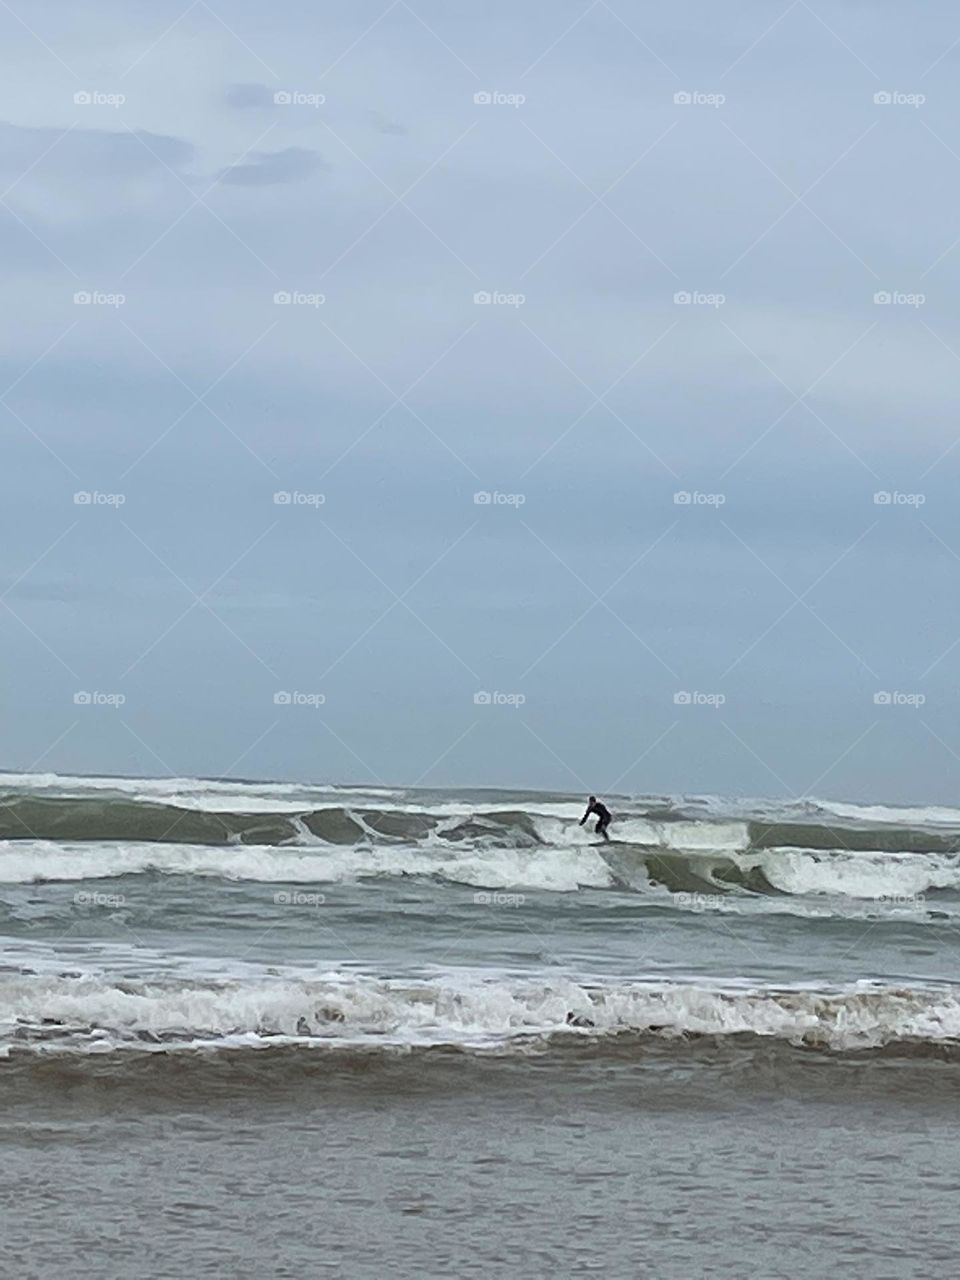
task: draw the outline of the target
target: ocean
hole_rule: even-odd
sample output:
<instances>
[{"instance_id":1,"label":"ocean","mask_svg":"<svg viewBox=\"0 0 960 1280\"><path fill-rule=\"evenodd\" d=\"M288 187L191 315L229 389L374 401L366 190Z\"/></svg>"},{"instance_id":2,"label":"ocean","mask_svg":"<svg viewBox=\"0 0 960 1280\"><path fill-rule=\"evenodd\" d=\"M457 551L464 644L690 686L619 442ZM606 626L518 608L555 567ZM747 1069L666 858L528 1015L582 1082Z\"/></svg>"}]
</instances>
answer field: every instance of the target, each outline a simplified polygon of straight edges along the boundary
<instances>
[{"instance_id":1,"label":"ocean","mask_svg":"<svg viewBox=\"0 0 960 1280\"><path fill-rule=\"evenodd\" d=\"M0 774L0 1133L6 1274L37 1277L298 1276L779 1276L926 1277L959 1267L960 809L666 796L605 797L614 817L608 845L579 823L586 798L563 793L351 787L190 779L133 779Z\"/></svg>"}]
</instances>

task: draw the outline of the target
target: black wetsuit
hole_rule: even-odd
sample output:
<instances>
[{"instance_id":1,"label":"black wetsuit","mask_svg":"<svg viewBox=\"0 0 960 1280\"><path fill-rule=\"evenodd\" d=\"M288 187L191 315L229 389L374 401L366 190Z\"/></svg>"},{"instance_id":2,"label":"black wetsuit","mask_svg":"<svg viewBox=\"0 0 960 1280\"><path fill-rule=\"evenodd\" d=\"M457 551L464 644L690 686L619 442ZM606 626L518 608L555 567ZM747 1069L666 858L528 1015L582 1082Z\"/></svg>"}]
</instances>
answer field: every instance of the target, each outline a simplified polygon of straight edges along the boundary
<instances>
[{"instance_id":1,"label":"black wetsuit","mask_svg":"<svg viewBox=\"0 0 960 1280\"><path fill-rule=\"evenodd\" d=\"M579 825L583 825L592 814L596 814L598 819L595 829L596 833L601 835L605 840L609 840L607 829L611 821L611 815L606 806L594 799L589 805Z\"/></svg>"}]
</instances>

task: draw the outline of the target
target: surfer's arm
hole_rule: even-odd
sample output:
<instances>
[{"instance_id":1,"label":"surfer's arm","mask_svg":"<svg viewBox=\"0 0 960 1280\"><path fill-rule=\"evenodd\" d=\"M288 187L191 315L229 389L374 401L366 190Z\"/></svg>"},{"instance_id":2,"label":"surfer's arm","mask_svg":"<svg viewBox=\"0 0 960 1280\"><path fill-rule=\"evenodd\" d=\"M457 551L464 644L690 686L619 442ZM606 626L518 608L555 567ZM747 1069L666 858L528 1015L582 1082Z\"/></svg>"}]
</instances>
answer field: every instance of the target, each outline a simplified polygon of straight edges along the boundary
<instances>
[{"instance_id":1,"label":"surfer's arm","mask_svg":"<svg viewBox=\"0 0 960 1280\"><path fill-rule=\"evenodd\" d=\"M588 805L586 810L578 825L584 825L584 824L594 810L594 806Z\"/></svg>"}]
</instances>

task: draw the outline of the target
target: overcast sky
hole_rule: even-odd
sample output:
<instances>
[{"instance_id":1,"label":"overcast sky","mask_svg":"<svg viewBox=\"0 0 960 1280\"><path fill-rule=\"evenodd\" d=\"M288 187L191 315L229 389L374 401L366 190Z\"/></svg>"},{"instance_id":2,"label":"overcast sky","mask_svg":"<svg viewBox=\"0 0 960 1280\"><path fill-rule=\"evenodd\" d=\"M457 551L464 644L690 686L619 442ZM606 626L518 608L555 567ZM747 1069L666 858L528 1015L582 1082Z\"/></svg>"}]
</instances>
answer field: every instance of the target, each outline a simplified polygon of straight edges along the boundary
<instances>
[{"instance_id":1,"label":"overcast sky","mask_svg":"<svg viewBox=\"0 0 960 1280\"><path fill-rule=\"evenodd\" d=\"M14 0L0 12L4 66L0 131L0 246L5 274L0 366L3 766L64 772L171 773L345 781L955 801L960 793L960 518L958 510L960 347L960 16L950 4L591 3L306 3Z\"/></svg>"}]
</instances>

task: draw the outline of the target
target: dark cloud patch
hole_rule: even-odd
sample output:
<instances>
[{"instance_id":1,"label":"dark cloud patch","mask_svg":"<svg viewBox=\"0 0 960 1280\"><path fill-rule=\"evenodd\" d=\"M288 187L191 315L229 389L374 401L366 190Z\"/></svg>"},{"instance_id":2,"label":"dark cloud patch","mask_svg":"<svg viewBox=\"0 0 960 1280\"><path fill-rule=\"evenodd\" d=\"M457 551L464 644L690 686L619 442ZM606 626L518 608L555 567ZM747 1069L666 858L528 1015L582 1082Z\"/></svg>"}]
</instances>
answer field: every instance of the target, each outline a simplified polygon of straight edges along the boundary
<instances>
[{"instance_id":1,"label":"dark cloud patch","mask_svg":"<svg viewBox=\"0 0 960 1280\"><path fill-rule=\"evenodd\" d=\"M243 109L273 107L274 103L274 95L272 90L260 83L235 83L228 86L225 92L224 98L228 106L238 109Z\"/></svg>"},{"instance_id":2,"label":"dark cloud patch","mask_svg":"<svg viewBox=\"0 0 960 1280\"><path fill-rule=\"evenodd\" d=\"M253 152L247 161L221 171L219 180L226 184L248 186L265 186L298 181L319 170L330 168L319 154L312 150L296 147L289 147L277 152Z\"/></svg>"},{"instance_id":3,"label":"dark cloud patch","mask_svg":"<svg viewBox=\"0 0 960 1280\"><path fill-rule=\"evenodd\" d=\"M19 174L39 164L41 173L80 182L86 179L106 179L138 176L165 167L180 169L194 159L193 145L175 136L157 134L142 130L135 132L76 128L70 131L46 128L27 128L0 121L0 174Z\"/></svg>"}]
</instances>

